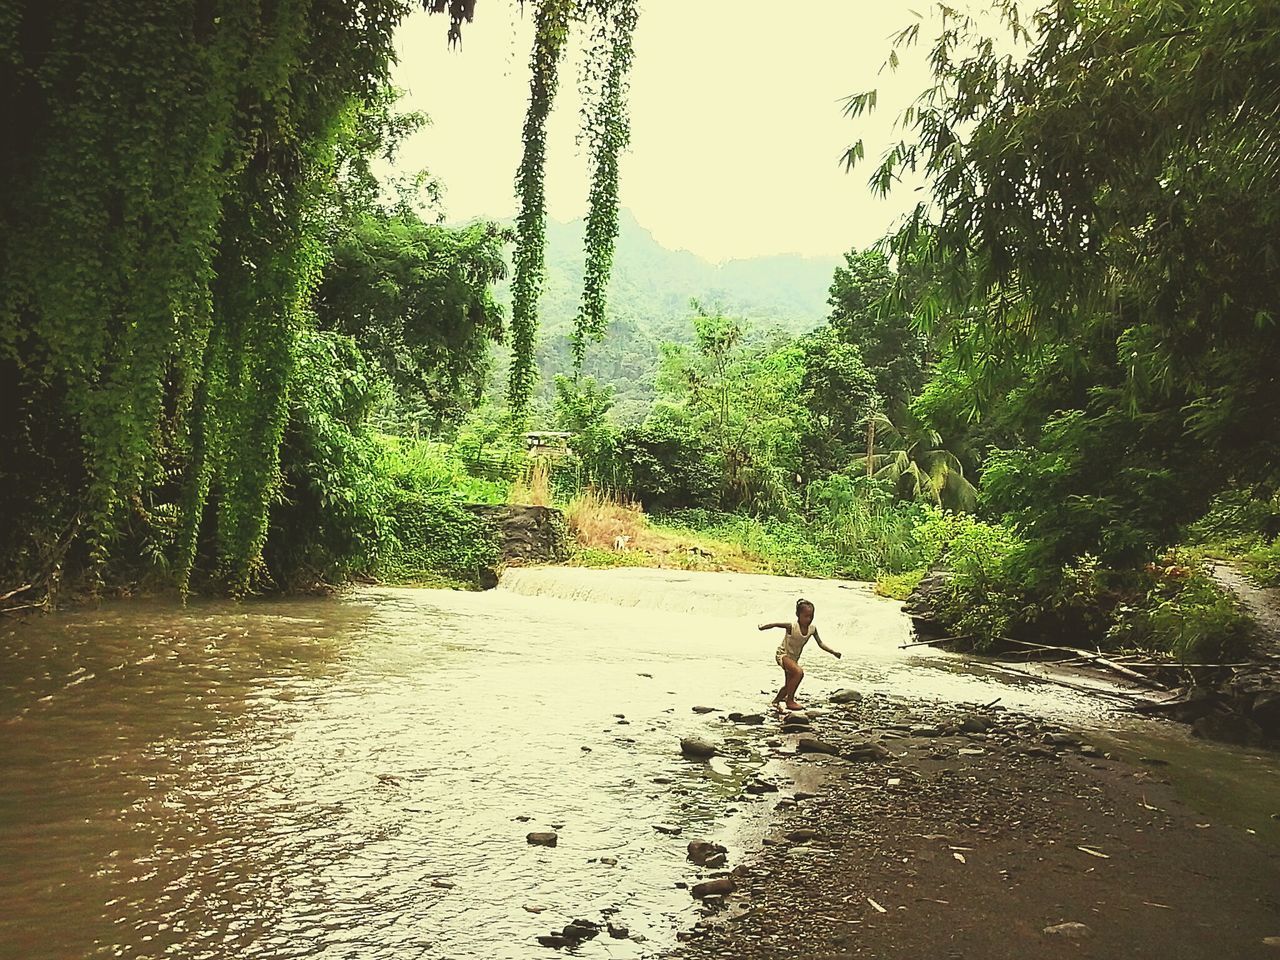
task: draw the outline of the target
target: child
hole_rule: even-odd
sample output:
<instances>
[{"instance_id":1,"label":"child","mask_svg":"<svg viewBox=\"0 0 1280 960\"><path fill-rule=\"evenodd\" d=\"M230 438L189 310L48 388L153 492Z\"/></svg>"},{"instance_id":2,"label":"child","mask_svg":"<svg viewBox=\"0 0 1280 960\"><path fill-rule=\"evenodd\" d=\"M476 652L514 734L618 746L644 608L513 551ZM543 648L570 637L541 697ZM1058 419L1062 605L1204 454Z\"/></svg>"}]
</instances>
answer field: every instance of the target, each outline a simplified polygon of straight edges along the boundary
<instances>
[{"instance_id":1,"label":"child","mask_svg":"<svg viewBox=\"0 0 1280 960\"><path fill-rule=\"evenodd\" d=\"M775 659L784 672L784 684L775 697L772 705L778 712L782 712L781 704L785 701L785 709L793 711L803 709L795 699L797 689L805 674L797 662L807 641L812 637L820 648L838 658L842 657L841 653L823 644L813 623L815 608L812 602L800 598L796 604L796 620L790 623L772 623L760 625L758 629L762 631L775 628L785 629L786 633L776 652Z\"/></svg>"}]
</instances>

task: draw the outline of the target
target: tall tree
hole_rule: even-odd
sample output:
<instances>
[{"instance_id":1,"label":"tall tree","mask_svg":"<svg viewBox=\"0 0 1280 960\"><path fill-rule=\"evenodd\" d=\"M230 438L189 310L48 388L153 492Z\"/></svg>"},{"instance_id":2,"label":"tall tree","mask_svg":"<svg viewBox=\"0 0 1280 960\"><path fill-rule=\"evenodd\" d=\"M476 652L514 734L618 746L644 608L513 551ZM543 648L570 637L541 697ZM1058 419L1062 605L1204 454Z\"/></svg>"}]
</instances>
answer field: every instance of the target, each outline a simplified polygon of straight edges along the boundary
<instances>
[{"instance_id":1,"label":"tall tree","mask_svg":"<svg viewBox=\"0 0 1280 960\"><path fill-rule=\"evenodd\" d=\"M854 251L845 254L845 265L836 269L830 291L830 329L841 342L855 346L866 369L873 376L877 401L893 414L901 411L919 391L924 381L925 340L916 328L910 311L887 300L896 280L886 257L879 251Z\"/></svg>"},{"instance_id":2,"label":"tall tree","mask_svg":"<svg viewBox=\"0 0 1280 960\"><path fill-rule=\"evenodd\" d=\"M1114 545L1117 558L1160 544L1177 524L1202 509L1210 492L1234 473L1268 470L1280 451L1280 348L1275 291L1280 285L1274 226L1280 216L1280 73L1280 28L1273 3L1257 2L1195 4L1140 0L1058 0L1024 25L1016 2L997 4L1008 34L997 42L972 19L940 4L943 31L928 53L935 78L903 117L907 136L887 153L872 176L873 189L886 191L905 173L918 169L928 176L928 194L889 244L896 255L921 265L927 279L915 313L927 325L946 315L968 318L957 352L985 408L1007 395L1010 365L1033 365L1046 386L1031 392L1058 398L1021 445L1033 447L1001 460L999 507L1046 538L1052 556ZM1065 513L1058 479L1069 473L1086 483L1093 509ZM900 35L895 63L920 37L918 23ZM873 93L850 100L853 115L874 106ZM1123 451L1127 471L1106 467ZM897 284L899 303L910 292Z\"/></svg>"},{"instance_id":3,"label":"tall tree","mask_svg":"<svg viewBox=\"0 0 1280 960\"><path fill-rule=\"evenodd\" d=\"M431 420L425 425L433 432L458 421L479 398L489 367L489 342L503 339L503 310L493 297L492 285L506 275L503 247L507 233L493 224L480 223L458 229L428 224L411 211L388 215L376 210L357 215L336 241L316 294L315 311L322 327L354 336L361 349L379 364L403 399L423 398Z\"/></svg>"}]
</instances>

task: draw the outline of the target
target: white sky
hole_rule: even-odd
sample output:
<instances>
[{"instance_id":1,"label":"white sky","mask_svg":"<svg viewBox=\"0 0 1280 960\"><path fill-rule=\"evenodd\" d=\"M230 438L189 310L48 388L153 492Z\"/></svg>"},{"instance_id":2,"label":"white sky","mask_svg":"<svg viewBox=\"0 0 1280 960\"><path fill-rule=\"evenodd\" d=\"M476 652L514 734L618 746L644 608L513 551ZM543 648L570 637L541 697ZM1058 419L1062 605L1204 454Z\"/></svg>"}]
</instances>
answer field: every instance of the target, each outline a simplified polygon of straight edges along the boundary
<instances>
[{"instance_id":1,"label":"white sky","mask_svg":"<svg viewBox=\"0 0 1280 960\"><path fill-rule=\"evenodd\" d=\"M667 247L688 249L712 261L777 253L831 255L875 242L918 197L903 186L886 202L873 197L866 184L873 163L892 140L894 121L907 102L924 87L926 75L920 63L881 73L891 35L915 20L908 7L927 11L929 1L815 0L793 4L762 0L642 0L631 86L632 143L620 166L620 201ZM450 221L515 215L513 182L521 151L521 130L527 98L531 13L520 14L516 0L479 0L474 23L465 25L461 50L446 48L446 18L415 14L401 27L396 84L408 91L405 106L428 113L433 124L405 143L396 167L405 172L426 168L445 185L444 209ZM546 182L549 215L564 221L583 216L589 183L589 165L574 141L580 118L576 63L565 63L549 137ZM869 117L854 122L841 114L844 97L874 87L880 90L879 108ZM866 139L868 161L850 175L839 158L858 137Z\"/></svg>"}]
</instances>

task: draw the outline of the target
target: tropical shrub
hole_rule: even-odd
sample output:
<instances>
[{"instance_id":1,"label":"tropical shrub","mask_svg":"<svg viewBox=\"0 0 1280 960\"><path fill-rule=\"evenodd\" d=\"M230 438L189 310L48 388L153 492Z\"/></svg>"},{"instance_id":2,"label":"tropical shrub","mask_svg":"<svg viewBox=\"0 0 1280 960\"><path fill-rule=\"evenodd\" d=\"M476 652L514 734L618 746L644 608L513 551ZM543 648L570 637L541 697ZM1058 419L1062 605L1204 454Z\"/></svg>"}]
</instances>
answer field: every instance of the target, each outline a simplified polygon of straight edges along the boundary
<instances>
[{"instance_id":1,"label":"tropical shrub","mask_svg":"<svg viewBox=\"0 0 1280 960\"><path fill-rule=\"evenodd\" d=\"M1280 586L1280 537L1274 541L1251 550L1242 557L1243 566L1251 578L1261 585L1271 587Z\"/></svg>"},{"instance_id":2,"label":"tropical shrub","mask_svg":"<svg viewBox=\"0 0 1280 960\"><path fill-rule=\"evenodd\" d=\"M693 429L670 420L651 418L640 426L622 430L618 443L618 454L625 493L640 501L649 512L659 513L690 507L712 507L718 503L720 472L704 439Z\"/></svg>"},{"instance_id":3,"label":"tropical shrub","mask_svg":"<svg viewBox=\"0 0 1280 960\"><path fill-rule=\"evenodd\" d=\"M379 449L367 426L367 413L379 394L371 366L351 338L337 334L305 330L300 333L295 346L297 361L290 398L289 419L281 442L281 491L272 506L264 560L272 578L279 587L289 588L341 581L352 573L370 568L379 559L391 527L385 509L390 477L379 465Z\"/></svg>"},{"instance_id":4,"label":"tropical shrub","mask_svg":"<svg viewBox=\"0 0 1280 960\"><path fill-rule=\"evenodd\" d=\"M449 495L427 494L397 487L392 489L386 506L394 540L375 570L382 579L399 582L457 585L475 587L482 585L486 577L501 561L496 529L492 522L465 509L457 499Z\"/></svg>"},{"instance_id":5,"label":"tropical shrub","mask_svg":"<svg viewBox=\"0 0 1280 960\"><path fill-rule=\"evenodd\" d=\"M1191 662L1229 662L1247 654L1253 634L1253 624L1236 599L1224 593L1195 565L1174 555L1146 567L1148 591L1134 603L1119 606L1106 639L1114 646L1159 649Z\"/></svg>"}]
</instances>

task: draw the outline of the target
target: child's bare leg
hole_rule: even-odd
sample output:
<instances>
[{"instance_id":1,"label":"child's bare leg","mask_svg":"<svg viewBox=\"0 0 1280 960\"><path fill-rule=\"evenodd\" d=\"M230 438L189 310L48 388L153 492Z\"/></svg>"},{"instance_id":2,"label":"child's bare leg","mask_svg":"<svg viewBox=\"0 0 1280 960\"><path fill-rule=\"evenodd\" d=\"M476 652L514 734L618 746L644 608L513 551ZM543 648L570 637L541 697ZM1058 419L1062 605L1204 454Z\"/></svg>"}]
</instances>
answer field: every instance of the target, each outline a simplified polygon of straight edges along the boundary
<instances>
[{"instance_id":1,"label":"child's bare leg","mask_svg":"<svg viewBox=\"0 0 1280 960\"><path fill-rule=\"evenodd\" d=\"M785 698L790 680L789 675L785 667L783 667L784 681L783 685L775 695L771 703L772 706L779 711L783 710L781 705Z\"/></svg>"},{"instance_id":2,"label":"child's bare leg","mask_svg":"<svg viewBox=\"0 0 1280 960\"><path fill-rule=\"evenodd\" d=\"M800 709L800 705L795 699L798 688L804 676L804 670L795 664L790 677L790 682L785 692L786 708L793 710Z\"/></svg>"},{"instance_id":3,"label":"child's bare leg","mask_svg":"<svg viewBox=\"0 0 1280 960\"><path fill-rule=\"evenodd\" d=\"M803 671L795 661L788 657L783 657L781 662L787 680L778 695L778 700L785 701L788 709L795 709L794 702L795 692L803 676Z\"/></svg>"}]
</instances>

